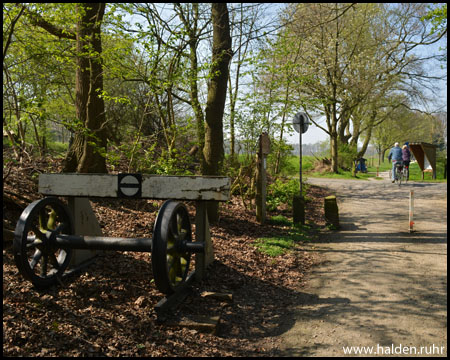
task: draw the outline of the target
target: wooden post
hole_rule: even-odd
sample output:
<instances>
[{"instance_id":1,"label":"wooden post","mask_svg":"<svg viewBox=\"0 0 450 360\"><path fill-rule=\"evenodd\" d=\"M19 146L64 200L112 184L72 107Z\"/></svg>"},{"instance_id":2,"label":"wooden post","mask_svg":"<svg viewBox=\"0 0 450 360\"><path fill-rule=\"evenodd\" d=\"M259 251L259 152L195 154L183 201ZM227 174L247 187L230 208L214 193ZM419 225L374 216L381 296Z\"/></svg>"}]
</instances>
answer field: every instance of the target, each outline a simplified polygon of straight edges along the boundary
<instances>
[{"instance_id":1,"label":"wooden post","mask_svg":"<svg viewBox=\"0 0 450 360\"><path fill-rule=\"evenodd\" d=\"M294 195L293 200L293 222L297 224L298 223L305 224L305 200L303 196L298 195Z\"/></svg>"},{"instance_id":2,"label":"wooden post","mask_svg":"<svg viewBox=\"0 0 450 360\"><path fill-rule=\"evenodd\" d=\"M74 223L75 235L103 236L102 230L92 209L90 202L88 198L72 197L68 197L68 206L73 215ZM101 252L97 250L73 250L73 254L71 260L70 267L75 267L86 261L91 259Z\"/></svg>"},{"instance_id":3,"label":"wooden post","mask_svg":"<svg viewBox=\"0 0 450 360\"><path fill-rule=\"evenodd\" d=\"M266 168L267 166L266 161L266 157L270 150L270 141L269 137L267 133L262 133L259 138L259 144L257 172L256 183L257 181L256 206L256 215L257 221L261 224L265 223L266 213Z\"/></svg>"}]
</instances>

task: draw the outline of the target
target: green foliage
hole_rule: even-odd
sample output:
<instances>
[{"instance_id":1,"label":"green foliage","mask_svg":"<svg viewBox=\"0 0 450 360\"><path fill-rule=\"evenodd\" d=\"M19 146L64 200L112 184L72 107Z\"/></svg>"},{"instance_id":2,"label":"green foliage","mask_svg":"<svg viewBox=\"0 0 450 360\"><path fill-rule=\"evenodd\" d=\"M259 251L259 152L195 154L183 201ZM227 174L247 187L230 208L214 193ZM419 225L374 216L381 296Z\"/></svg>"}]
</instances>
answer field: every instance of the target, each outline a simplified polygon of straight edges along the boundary
<instances>
[{"instance_id":1,"label":"green foliage","mask_svg":"<svg viewBox=\"0 0 450 360\"><path fill-rule=\"evenodd\" d=\"M292 207L292 202L294 195L298 194L300 186L299 180L295 179L291 179L285 180L278 178L271 184L267 185L267 194L266 201L267 207L269 211L274 211L279 205L283 204L287 204Z\"/></svg>"},{"instance_id":2,"label":"green foliage","mask_svg":"<svg viewBox=\"0 0 450 360\"><path fill-rule=\"evenodd\" d=\"M351 146L347 144L340 144L338 148L338 164L340 168L347 170L352 169L353 164L356 159L357 152L356 148Z\"/></svg>"},{"instance_id":3,"label":"green foliage","mask_svg":"<svg viewBox=\"0 0 450 360\"><path fill-rule=\"evenodd\" d=\"M432 24L432 28L430 32L432 35L436 32L441 33L447 30L447 4L441 4L441 6L433 8L429 4L429 11L426 15L421 18L422 21L426 20L430 20Z\"/></svg>"},{"instance_id":4,"label":"green foliage","mask_svg":"<svg viewBox=\"0 0 450 360\"><path fill-rule=\"evenodd\" d=\"M48 145L49 149L53 152L60 155L64 154L68 149L68 143L64 143L56 141L49 142Z\"/></svg>"},{"instance_id":5,"label":"green foliage","mask_svg":"<svg viewBox=\"0 0 450 360\"><path fill-rule=\"evenodd\" d=\"M292 165L289 161L290 155L293 149L292 145L288 144L285 140L280 141L279 139L271 139L271 151L267 157L268 170L272 170L274 172L278 154L279 151L280 155L279 173L288 172L292 172Z\"/></svg>"},{"instance_id":6,"label":"green foliage","mask_svg":"<svg viewBox=\"0 0 450 360\"><path fill-rule=\"evenodd\" d=\"M299 168L300 164L299 160L299 156L293 155L287 155L285 158L285 164L280 173L284 176L299 176ZM315 160L313 156L302 155L302 170L303 174L310 171L314 168L314 164Z\"/></svg>"}]
</instances>

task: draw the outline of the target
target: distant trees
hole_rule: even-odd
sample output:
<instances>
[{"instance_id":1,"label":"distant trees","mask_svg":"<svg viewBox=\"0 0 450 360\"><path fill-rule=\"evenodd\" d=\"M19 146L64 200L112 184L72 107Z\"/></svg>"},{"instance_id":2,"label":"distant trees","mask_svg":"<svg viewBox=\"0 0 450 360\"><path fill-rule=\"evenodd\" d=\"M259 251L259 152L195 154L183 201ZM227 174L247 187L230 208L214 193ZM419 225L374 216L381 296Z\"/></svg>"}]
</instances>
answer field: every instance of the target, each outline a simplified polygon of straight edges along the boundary
<instances>
[{"instance_id":1,"label":"distant trees","mask_svg":"<svg viewBox=\"0 0 450 360\"><path fill-rule=\"evenodd\" d=\"M253 180L252 158L261 131L269 132L273 150L268 159L268 168L274 175L280 171L284 154L290 153L285 140L293 115L300 110L308 112L315 124L329 135L334 172L339 164L339 153L346 151L353 156L361 156L370 142L377 137L384 121L395 121L391 128L409 122L403 114L428 101L423 89L432 89L436 79L428 74L423 64L435 55L419 56L414 51L420 46L431 44L446 35L446 9L443 5L409 4L339 4L321 3L280 5L248 4L213 5L204 3L94 3L90 4L50 3L4 3L3 8L3 127L17 159L33 152L43 157L57 138L66 142L72 134L72 142L65 155L64 171L104 172L126 159L128 170L163 174L227 174ZM238 145L248 155L245 172L235 150ZM229 140L231 162L224 161L224 139ZM240 186L251 192L252 186Z\"/></svg>"},{"instance_id":2,"label":"distant trees","mask_svg":"<svg viewBox=\"0 0 450 360\"><path fill-rule=\"evenodd\" d=\"M316 3L314 4L296 4L291 6L285 30L282 35L291 40L291 52L300 54L297 60L300 81L292 85L301 98L309 98L311 104L304 109L313 113L312 119L315 124L329 135L333 171L338 172L338 148L343 145L354 149L355 158L363 154L369 142L373 129L399 106L409 106L413 102L425 102L423 88L432 86L433 77L426 74L422 65L433 56L418 56L415 50L418 46L430 44L437 40L443 34L430 34L426 25L421 19L426 12L426 4L349 4ZM357 155L356 146L363 133L365 140L362 151ZM325 116L326 127L319 125L314 118Z\"/></svg>"}]
</instances>

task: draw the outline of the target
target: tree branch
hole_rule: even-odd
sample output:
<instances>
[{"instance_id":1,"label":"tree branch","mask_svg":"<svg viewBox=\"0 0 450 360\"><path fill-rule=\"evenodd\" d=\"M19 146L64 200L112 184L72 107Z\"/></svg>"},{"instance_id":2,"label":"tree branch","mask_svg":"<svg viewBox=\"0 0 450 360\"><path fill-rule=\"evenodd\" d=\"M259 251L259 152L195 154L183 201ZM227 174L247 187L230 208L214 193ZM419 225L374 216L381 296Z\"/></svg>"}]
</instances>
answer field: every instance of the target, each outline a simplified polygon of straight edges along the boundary
<instances>
[{"instance_id":1,"label":"tree branch","mask_svg":"<svg viewBox=\"0 0 450 360\"><path fill-rule=\"evenodd\" d=\"M24 5L22 5L25 11L25 14L29 19L33 25L38 26L42 28L51 34L56 36L59 38L64 38L74 40L76 40L76 34L73 32L66 29L59 28L53 24L52 24L46 20L40 15L30 10Z\"/></svg>"},{"instance_id":2,"label":"tree branch","mask_svg":"<svg viewBox=\"0 0 450 360\"><path fill-rule=\"evenodd\" d=\"M22 7L20 10L19 14L13 19L12 19L8 36L6 43L3 49L3 63L6 56L7 52L7 51L11 42L14 29L15 25L23 13L25 9L25 6L22 5Z\"/></svg>"}]
</instances>

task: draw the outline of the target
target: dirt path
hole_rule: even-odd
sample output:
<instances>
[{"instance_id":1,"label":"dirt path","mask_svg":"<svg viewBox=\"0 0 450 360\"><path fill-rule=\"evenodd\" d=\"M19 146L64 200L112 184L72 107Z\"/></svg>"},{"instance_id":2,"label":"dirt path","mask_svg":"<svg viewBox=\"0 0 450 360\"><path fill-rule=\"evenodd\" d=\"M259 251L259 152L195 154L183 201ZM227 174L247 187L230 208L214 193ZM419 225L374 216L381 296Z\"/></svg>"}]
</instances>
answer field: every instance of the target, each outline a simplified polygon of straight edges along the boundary
<instances>
[{"instance_id":1,"label":"dirt path","mask_svg":"<svg viewBox=\"0 0 450 360\"><path fill-rule=\"evenodd\" d=\"M282 335L283 341L282 354L286 356L346 356L342 347L359 346L372 347L372 355L399 355L414 354L413 350L404 347L416 347L417 355L422 351L422 355L447 355L447 184L408 183L399 187L388 180L369 181L317 179L310 178L307 182L336 190L342 230L324 232L318 240L308 246L307 251L317 252L323 261L311 275L308 287L302 289L301 299L295 311L296 323ZM414 190L414 233L409 233L409 190Z\"/></svg>"}]
</instances>

